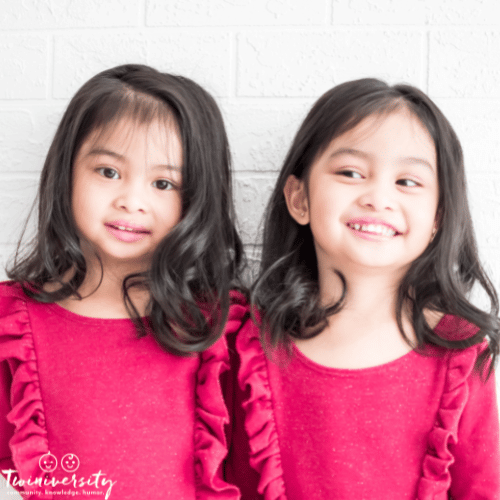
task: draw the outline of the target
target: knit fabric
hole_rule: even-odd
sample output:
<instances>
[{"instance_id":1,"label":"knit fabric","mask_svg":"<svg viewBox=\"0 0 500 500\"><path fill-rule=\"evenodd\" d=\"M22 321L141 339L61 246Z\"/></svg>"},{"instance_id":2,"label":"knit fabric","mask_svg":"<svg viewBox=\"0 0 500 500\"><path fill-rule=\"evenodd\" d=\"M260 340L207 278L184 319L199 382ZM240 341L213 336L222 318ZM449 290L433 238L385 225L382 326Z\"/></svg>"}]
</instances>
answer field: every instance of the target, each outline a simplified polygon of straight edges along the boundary
<instances>
[{"instance_id":1,"label":"knit fabric","mask_svg":"<svg viewBox=\"0 0 500 500\"><path fill-rule=\"evenodd\" d=\"M182 358L163 351L151 335L139 339L130 319L98 319L79 316L55 304L44 304L28 298L17 284L3 283L0 287L0 469L12 481L22 480L16 488L31 493L33 498L74 498L75 492L122 500L144 498L181 499L239 499L238 489L222 480L221 464L227 452L224 428L229 420L222 396L219 376L230 367L225 336L202 354ZM246 308L241 297L235 294L225 332L237 330Z\"/></svg>"},{"instance_id":2,"label":"knit fabric","mask_svg":"<svg viewBox=\"0 0 500 500\"><path fill-rule=\"evenodd\" d=\"M413 351L389 363L367 369L339 369L322 366L310 360L294 347L291 356L275 352L271 359L263 352L257 326L248 320L235 341L234 370L238 372L237 380L227 386L233 419L230 453L226 465L227 478L240 487L243 499L290 500L315 499L350 500L354 499L447 500L500 499L500 441L494 375L484 383L474 369L475 363L485 344L455 351L429 347L425 355ZM451 337L474 332L478 329L452 316L445 316L436 328L437 333Z\"/></svg>"}]
</instances>

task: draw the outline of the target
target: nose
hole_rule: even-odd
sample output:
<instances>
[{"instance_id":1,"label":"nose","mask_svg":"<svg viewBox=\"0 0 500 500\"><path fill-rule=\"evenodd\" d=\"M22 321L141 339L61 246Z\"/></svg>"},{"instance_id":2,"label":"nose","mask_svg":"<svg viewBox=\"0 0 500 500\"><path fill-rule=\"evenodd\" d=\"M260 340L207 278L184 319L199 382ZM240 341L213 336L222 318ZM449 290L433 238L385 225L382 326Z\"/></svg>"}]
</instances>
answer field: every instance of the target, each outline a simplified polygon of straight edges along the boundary
<instances>
[{"instance_id":1,"label":"nose","mask_svg":"<svg viewBox=\"0 0 500 500\"><path fill-rule=\"evenodd\" d=\"M387 210L393 210L395 207L395 186L388 182L382 180L375 180L365 185L365 189L359 198L358 202L362 206L376 212L381 212Z\"/></svg>"},{"instance_id":2,"label":"nose","mask_svg":"<svg viewBox=\"0 0 500 500\"><path fill-rule=\"evenodd\" d=\"M142 212L146 212L147 204L147 194L145 188L141 186L139 182L128 182L123 184L115 200L115 206L119 209L129 213Z\"/></svg>"}]
</instances>

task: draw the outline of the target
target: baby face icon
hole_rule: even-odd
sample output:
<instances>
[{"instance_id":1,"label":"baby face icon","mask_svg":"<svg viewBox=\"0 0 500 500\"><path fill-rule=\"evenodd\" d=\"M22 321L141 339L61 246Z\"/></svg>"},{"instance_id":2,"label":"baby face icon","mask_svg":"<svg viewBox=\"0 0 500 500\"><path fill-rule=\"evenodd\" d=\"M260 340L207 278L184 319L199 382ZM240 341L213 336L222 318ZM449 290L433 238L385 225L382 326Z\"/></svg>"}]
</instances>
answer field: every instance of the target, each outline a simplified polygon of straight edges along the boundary
<instances>
[{"instance_id":1,"label":"baby face icon","mask_svg":"<svg viewBox=\"0 0 500 500\"><path fill-rule=\"evenodd\" d=\"M80 463L79 459L76 455L72 454L67 454L62 457L61 461L61 465L65 472L75 472L79 467Z\"/></svg>"},{"instance_id":2,"label":"baby face icon","mask_svg":"<svg viewBox=\"0 0 500 500\"><path fill-rule=\"evenodd\" d=\"M47 472L52 472L56 469L57 465L57 458L49 452L48 453L40 457L39 461L39 465L42 471Z\"/></svg>"}]
</instances>

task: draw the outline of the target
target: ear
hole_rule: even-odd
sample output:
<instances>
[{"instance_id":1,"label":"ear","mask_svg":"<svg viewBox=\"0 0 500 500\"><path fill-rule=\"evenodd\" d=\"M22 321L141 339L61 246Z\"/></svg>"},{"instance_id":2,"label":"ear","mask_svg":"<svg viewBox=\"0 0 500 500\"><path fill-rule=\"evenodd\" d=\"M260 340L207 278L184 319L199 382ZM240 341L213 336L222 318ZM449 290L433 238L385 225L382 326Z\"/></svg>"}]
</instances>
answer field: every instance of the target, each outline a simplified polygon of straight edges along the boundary
<instances>
[{"instance_id":1,"label":"ear","mask_svg":"<svg viewBox=\"0 0 500 500\"><path fill-rule=\"evenodd\" d=\"M298 179L295 175L290 175L287 180L283 191L285 198L288 210L292 218L300 225L305 225L309 223L309 215L307 194L304 180Z\"/></svg>"},{"instance_id":2,"label":"ear","mask_svg":"<svg viewBox=\"0 0 500 500\"><path fill-rule=\"evenodd\" d=\"M434 238L441 226L441 210L438 210L436 214L432 233L430 242L431 240L432 242Z\"/></svg>"}]
</instances>

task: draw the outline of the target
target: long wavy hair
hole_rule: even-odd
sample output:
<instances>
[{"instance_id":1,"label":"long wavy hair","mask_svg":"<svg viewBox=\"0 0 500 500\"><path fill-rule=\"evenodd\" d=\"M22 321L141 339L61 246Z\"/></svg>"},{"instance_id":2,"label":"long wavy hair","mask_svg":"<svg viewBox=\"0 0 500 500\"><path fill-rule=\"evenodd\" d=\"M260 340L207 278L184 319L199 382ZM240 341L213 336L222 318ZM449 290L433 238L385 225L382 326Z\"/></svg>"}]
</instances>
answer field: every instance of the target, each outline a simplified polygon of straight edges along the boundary
<instances>
[{"instance_id":1,"label":"long wavy hair","mask_svg":"<svg viewBox=\"0 0 500 500\"><path fill-rule=\"evenodd\" d=\"M466 182L461 145L449 122L431 99L418 89L408 85L389 86L378 79L362 79L341 84L328 91L315 103L299 129L284 162L266 211L263 235L263 250L260 272L251 292L252 303L258 309L262 319L262 333L272 345L288 345L291 337L304 338L319 334L327 324L327 318L342 309L347 291L346 282L341 273L336 271L343 283L343 294L337 303L324 307L320 304L318 285L317 262L313 238L309 225L301 226L289 215L283 191L288 177L293 175L300 179L306 179L311 166L335 138L355 127L367 117L388 114L404 107L420 120L434 141L437 153L439 192L439 228L434 238L423 253L412 264L400 284L397 293L397 322L403 338L412 345L404 331L402 320L405 312L409 311L416 337L417 349L430 343L452 349L467 347L488 338L490 348L478 362L483 365L490 354L495 362L499 349L500 323L498 316L498 299L494 287L480 264L466 193ZM426 309L459 316L476 325L480 329L474 336L453 341L438 335L428 324L424 315ZM474 306L469 298L472 288L478 285L483 289L489 299L491 306L489 313Z\"/></svg>"},{"instance_id":2,"label":"long wavy hair","mask_svg":"<svg viewBox=\"0 0 500 500\"><path fill-rule=\"evenodd\" d=\"M105 131L124 118L146 123L163 119L175 124L182 142L182 218L157 247L149 271L125 277L123 284L123 297L128 311L142 337L150 328L162 347L180 356L204 350L217 340L227 317L230 303L229 289L239 284L239 274L242 257L242 245L235 226L235 217L232 199L231 163L228 142L221 113L214 99L200 86L188 78L164 73L143 65L122 65L99 73L83 85L70 102L53 139L41 175L38 193L38 224L35 237L26 246L21 236L14 261L7 271L9 278L22 284L26 294L42 302L55 302L71 296L80 297L78 290L84 280L87 270L71 208L73 162L84 141L95 131ZM147 312L151 323L145 325L129 295L130 287L146 287L151 294ZM48 281L60 285L56 291L50 292L43 287ZM70 280L64 279L70 269L74 272Z\"/></svg>"}]
</instances>

